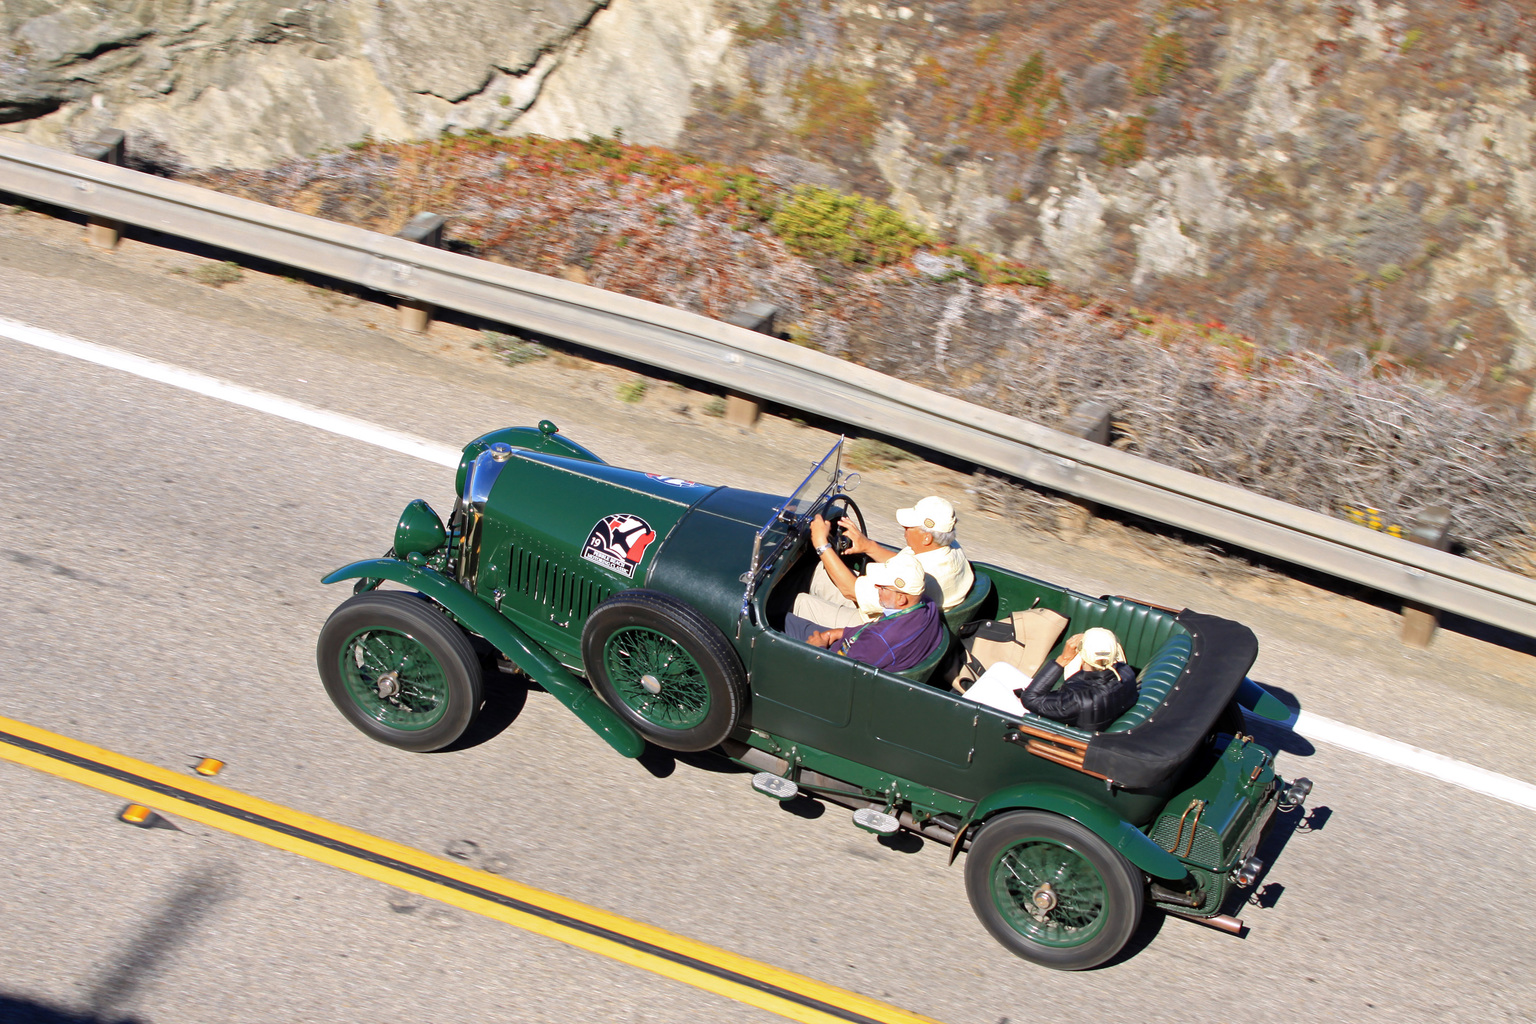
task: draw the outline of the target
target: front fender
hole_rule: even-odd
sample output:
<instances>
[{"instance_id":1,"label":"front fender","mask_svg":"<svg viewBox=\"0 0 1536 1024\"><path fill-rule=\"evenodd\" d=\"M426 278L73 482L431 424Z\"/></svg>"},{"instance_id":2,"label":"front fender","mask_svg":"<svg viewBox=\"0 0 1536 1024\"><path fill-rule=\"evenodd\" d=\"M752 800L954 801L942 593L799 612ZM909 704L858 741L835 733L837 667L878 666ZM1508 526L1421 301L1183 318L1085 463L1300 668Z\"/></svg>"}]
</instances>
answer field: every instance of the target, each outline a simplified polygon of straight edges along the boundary
<instances>
[{"instance_id":1,"label":"front fender","mask_svg":"<svg viewBox=\"0 0 1536 1024\"><path fill-rule=\"evenodd\" d=\"M400 560L385 558L354 562L323 577L324 585L356 578L385 579L415 589L443 606L463 625L483 637L625 757L637 757L645 748L644 740L585 685L513 623L454 580L426 565L416 566Z\"/></svg>"},{"instance_id":2,"label":"front fender","mask_svg":"<svg viewBox=\"0 0 1536 1024\"><path fill-rule=\"evenodd\" d=\"M1187 868L1178 858L1152 841L1149 837L1117 815L1069 790L1055 786L1022 784L996 791L978 803L961 829L961 836L970 827L1004 810L1035 809L1047 811L1067 817L1087 827L1138 868L1157 879L1178 882L1188 877Z\"/></svg>"}]
</instances>

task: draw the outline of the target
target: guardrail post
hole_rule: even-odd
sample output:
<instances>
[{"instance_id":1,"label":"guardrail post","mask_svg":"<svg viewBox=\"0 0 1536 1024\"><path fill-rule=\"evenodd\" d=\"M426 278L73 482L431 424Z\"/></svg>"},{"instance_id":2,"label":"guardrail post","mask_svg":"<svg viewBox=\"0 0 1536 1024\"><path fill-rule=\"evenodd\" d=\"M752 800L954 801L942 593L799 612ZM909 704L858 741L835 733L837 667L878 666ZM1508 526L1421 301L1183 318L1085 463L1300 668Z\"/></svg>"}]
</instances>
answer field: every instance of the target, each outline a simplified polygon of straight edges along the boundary
<instances>
[{"instance_id":1,"label":"guardrail post","mask_svg":"<svg viewBox=\"0 0 1536 1024\"><path fill-rule=\"evenodd\" d=\"M1450 543L1449 533L1452 519L1450 511L1442 506L1432 506L1422 510L1409 529L1408 540L1440 550L1447 550ZM1407 645L1421 649L1429 647L1438 623L1440 611L1415 602L1404 601L1402 607L1402 626L1401 639Z\"/></svg>"},{"instance_id":2,"label":"guardrail post","mask_svg":"<svg viewBox=\"0 0 1536 1024\"><path fill-rule=\"evenodd\" d=\"M416 214L398 233L396 237L437 248L441 247L444 227L446 222L443 216L426 212ZM397 323L401 330L418 334L426 333L431 321L432 308L430 304L416 299L398 297L397 302Z\"/></svg>"},{"instance_id":3,"label":"guardrail post","mask_svg":"<svg viewBox=\"0 0 1536 1024\"><path fill-rule=\"evenodd\" d=\"M90 141L77 147L77 154L86 158L121 166L125 166L125 132L115 129L108 129L97 133ZM122 227L119 221L88 215L86 239L91 246L108 251L114 250L120 242Z\"/></svg>"},{"instance_id":4,"label":"guardrail post","mask_svg":"<svg viewBox=\"0 0 1536 1024\"><path fill-rule=\"evenodd\" d=\"M1064 433L1101 445L1108 444L1113 410L1107 403L1087 401L1081 403L1073 410L1061 428ZM1092 520L1098 513L1099 505L1095 502L1077 498L1067 498L1069 503L1058 516L1058 525L1065 533L1078 534L1086 532Z\"/></svg>"},{"instance_id":5,"label":"guardrail post","mask_svg":"<svg viewBox=\"0 0 1536 1024\"><path fill-rule=\"evenodd\" d=\"M771 304L758 302L750 304L727 318L727 323L760 333L773 335L778 308ZM760 415L760 405L755 399L735 393L727 393L724 418L728 422L746 429L754 429Z\"/></svg>"}]
</instances>

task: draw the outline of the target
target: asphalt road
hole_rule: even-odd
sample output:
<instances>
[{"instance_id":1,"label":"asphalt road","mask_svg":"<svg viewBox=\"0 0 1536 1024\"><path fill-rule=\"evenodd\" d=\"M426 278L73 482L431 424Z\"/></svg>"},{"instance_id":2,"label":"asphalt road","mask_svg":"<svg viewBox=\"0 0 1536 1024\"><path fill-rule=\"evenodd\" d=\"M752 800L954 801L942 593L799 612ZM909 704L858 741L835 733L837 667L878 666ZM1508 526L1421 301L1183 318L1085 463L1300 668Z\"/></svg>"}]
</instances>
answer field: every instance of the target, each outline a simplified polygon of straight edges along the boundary
<instances>
[{"instance_id":1,"label":"asphalt road","mask_svg":"<svg viewBox=\"0 0 1536 1024\"><path fill-rule=\"evenodd\" d=\"M1281 771L1315 780L1308 826L1289 835L1241 939L1181 921L1151 918L1128 956L1100 970L1072 976L1035 968L1002 952L971 916L959 868L933 843L884 843L854 828L841 808L802 818L751 792L746 775L661 757L623 760L545 694L496 693L474 743L446 754L410 755L365 740L329 706L314 672L315 631L345 592L317 584L324 571L386 549L397 512L410 497L451 502L452 472L413 458L0 339L0 714L176 769L209 755L228 761L221 784L437 854L454 853L517 880L956 1024L1049 1019L1223 1021L1495 1021L1536 1019L1536 929L1529 912L1536 813L1322 743L1282 735ZM52 1012L97 1021L746 1021L779 1017L199 825L140 831L114 820L121 800L0 761L0 1017ZM85 252L72 225L0 213L0 316L108 345L456 446L491 427L549 419L611 461L711 482L787 488L828 441L821 432L774 420L748 435L701 415L699 395L659 383L635 406L613 397L626 372L566 360L502 368L469 347L475 332L441 324L425 342L392 333L392 312L258 274L220 291L190 279L201 258L133 243L111 257ZM1398 647L1392 612L1300 583L1211 566L1190 573L1112 529L1071 544L971 514L961 526L972 555L1019 565L1093 593L1120 592L1232 616L1255 626L1263 648L1254 678L1294 695L1307 710L1532 782L1536 657L1444 630L1429 653ZM963 477L907 464L871 477L858 494L877 537L894 533L875 513L934 488L965 502Z\"/></svg>"}]
</instances>

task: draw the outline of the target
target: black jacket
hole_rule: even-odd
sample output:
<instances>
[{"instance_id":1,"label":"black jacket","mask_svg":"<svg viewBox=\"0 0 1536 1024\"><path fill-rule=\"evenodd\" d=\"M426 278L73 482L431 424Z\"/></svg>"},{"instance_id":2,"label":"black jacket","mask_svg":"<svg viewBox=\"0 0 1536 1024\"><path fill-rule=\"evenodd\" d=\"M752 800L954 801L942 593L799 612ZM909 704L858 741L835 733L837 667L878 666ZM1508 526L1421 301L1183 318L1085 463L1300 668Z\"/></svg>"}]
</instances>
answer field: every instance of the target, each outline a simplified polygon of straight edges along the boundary
<instances>
[{"instance_id":1,"label":"black jacket","mask_svg":"<svg viewBox=\"0 0 1536 1024\"><path fill-rule=\"evenodd\" d=\"M1026 709L1034 713L1090 731L1098 731L1110 724L1132 707L1139 698L1134 669L1122 661L1109 669L1078 671L1058 689L1053 689L1062 678L1063 666L1050 659L1036 674L1027 688L1015 691Z\"/></svg>"}]
</instances>

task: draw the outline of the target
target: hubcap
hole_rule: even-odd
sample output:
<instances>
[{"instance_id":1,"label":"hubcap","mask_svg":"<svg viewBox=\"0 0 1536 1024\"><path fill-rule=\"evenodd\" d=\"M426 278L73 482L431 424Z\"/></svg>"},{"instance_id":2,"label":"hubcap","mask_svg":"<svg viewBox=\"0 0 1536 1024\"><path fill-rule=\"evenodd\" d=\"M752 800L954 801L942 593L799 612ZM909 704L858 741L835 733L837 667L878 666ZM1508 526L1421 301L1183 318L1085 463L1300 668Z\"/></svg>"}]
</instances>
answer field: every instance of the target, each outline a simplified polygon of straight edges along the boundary
<instances>
[{"instance_id":1,"label":"hubcap","mask_svg":"<svg viewBox=\"0 0 1536 1024\"><path fill-rule=\"evenodd\" d=\"M704 675L694 658L678 643L661 632L646 627L630 626L617 629L605 643L603 657L608 676L620 699L638 715L654 725L675 730L693 729L707 718L710 708L710 695Z\"/></svg>"},{"instance_id":2,"label":"hubcap","mask_svg":"<svg viewBox=\"0 0 1536 1024\"><path fill-rule=\"evenodd\" d=\"M449 691L446 675L431 651L412 636L386 627L357 631L342 644L339 660L344 687L355 705L370 718L393 729L412 731L428 728L443 718L448 706Z\"/></svg>"},{"instance_id":3,"label":"hubcap","mask_svg":"<svg viewBox=\"0 0 1536 1024\"><path fill-rule=\"evenodd\" d=\"M1102 930L1107 914L1107 894L1104 880L1092 862L1070 846L1042 838L1023 840L1001 851L994 862L991 874L993 901L1006 923L1027 939L1051 947L1074 947L1089 941Z\"/></svg>"}]
</instances>

